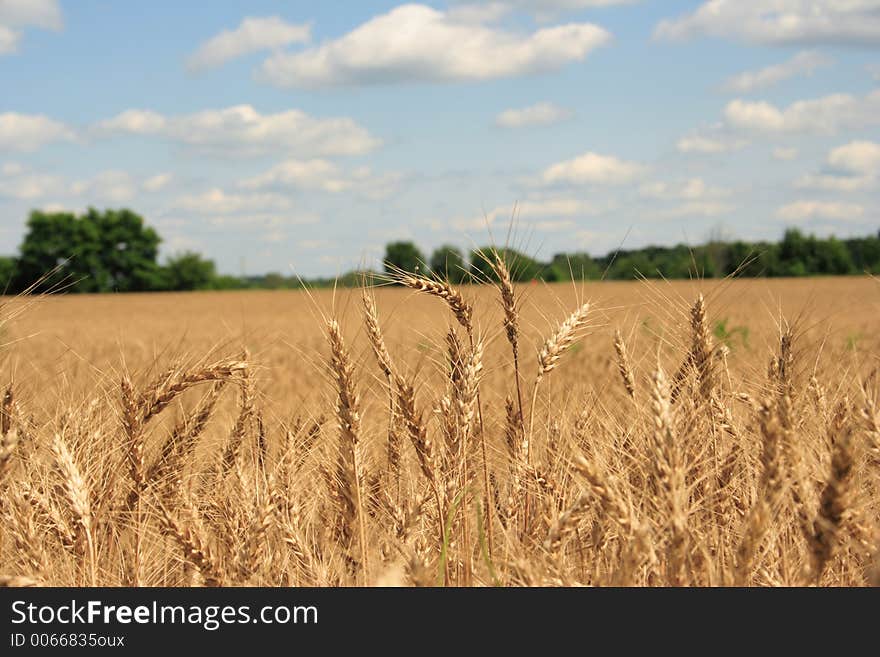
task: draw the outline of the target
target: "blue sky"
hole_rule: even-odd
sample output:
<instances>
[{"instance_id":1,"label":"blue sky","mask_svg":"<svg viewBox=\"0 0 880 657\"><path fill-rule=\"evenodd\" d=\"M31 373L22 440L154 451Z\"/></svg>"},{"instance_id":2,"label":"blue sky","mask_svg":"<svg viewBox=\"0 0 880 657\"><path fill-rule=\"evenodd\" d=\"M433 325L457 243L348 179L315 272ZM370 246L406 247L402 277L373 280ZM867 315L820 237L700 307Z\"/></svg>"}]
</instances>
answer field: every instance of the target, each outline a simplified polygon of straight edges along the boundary
<instances>
[{"instance_id":1,"label":"blue sky","mask_svg":"<svg viewBox=\"0 0 880 657\"><path fill-rule=\"evenodd\" d=\"M333 274L364 264L377 267L386 241L412 238L426 251L449 241L465 248L505 239L514 216L514 244L540 258L575 249L600 254L617 247L704 241L709 235L776 240L787 226L840 236L876 233L880 223L880 0L522 0L430 2L155 2L134 4L102 0L0 0L0 254L16 251L29 210L132 207L164 236L163 254L195 249L214 259L223 272Z\"/></svg>"}]
</instances>

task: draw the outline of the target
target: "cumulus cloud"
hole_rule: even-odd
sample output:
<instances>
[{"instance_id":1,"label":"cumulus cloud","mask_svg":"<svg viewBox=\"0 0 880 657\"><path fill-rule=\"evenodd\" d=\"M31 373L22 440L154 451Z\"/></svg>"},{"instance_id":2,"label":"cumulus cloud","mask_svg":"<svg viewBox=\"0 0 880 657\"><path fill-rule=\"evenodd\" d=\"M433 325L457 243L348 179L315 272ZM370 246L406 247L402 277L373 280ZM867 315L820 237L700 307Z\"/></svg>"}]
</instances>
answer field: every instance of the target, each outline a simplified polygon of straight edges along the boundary
<instances>
[{"instance_id":1,"label":"cumulus cloud","mask_svg":"<svg viewBox=\"0 0 880 657\"><path fill-rule=\"evenodd\" d=\"M551 125L571 119L573 115L572 111L548 102L543 102L524 108L505 110L498 115L495 122L497 126L508 128L518 128L537 125Z\"/></svg>"},{"instance_id":2,"label":"cumulus cloud","mask_svg":"<svg viewBox=\"0 0 880 657\"><path fill-rule=\"evenodd\" d=\"M526 225L528 229L543 232L554 232L568 229L576 225L576 218L600 215L607 208L596 203L575 198L565 197L561 198L543 198L527 200L514 204L498 206L478 216L448 220L437 220L429 222L432 230L448 230L450 227L458 231L477 231L482 230L500 220L501 222L515 221L519 229Z\"/></svg>"},{"instance_id":3,"label":"cumulus cloud","mask_svg":"<svg viewBox=\"0 0 880 657\"><path fill-rule=\"evenodd\" d=\"M653 216L662 219L682 218L698 216L709 217L728 213L735 208L724 200L731 196L732 192L726 188L710 185L700 178L692 178L687 180L671 182L657 181L643 184L639 189L639 195L645 198L661 201L673 201L678 203L674 206L657 209L652 212Z\"/></svg>"},{"instance_id":4,"label":"cumulus cloud","mask_svg":"<svg viewBox=\"0 0 880 657\"><path fill-rule=\"evenodd\" d=\"M789 161L795 159L798 155L799 152L797 148L793 147L778 147L773 150L773 157L778 160L785 161Z\"/></svg>"},{"instance_id":5,"label":"cumulus cloud","mask_svg":"<svg viewBox=\"0 0 880 657\"><path fill-rule=\"evenodd\" d=\"M850 45L859 43L869 45L880 45L880 4L875 0L708 0L693 12L674 19L662 20L655 29L655 37L668 40L684 40L701 36L712 36L737 39L752 43L779 45L792 44L823 44Z\"/></svg>"},{"instance_id":6,"label":"cumulus cloud","mask_svg":"<svg viewBox=\"0 0 880 657\"><path fill-rule=\"evenodd\" d=\"M0 55L10 54L17 51L21 37L21 28L33 27L51 30L60 30L63 26L61 11L57 0L1 0L0 5Z\"/></svg>"},{"instance_id":7,"label":"cumulus cloud","mask_svg":"<svg viewBox=\"0 0 880 657\"><path fill-rule=\"evenodd\" d=\"M845 129L859 128L880 123L880 89L861 98L847 94L835 94L816 99L798 101L784 108L780 108L770 103L763 101L752 102L739 99L729 102L724 111L724 117L729 126L745 131L761 133L805 133L831 135Z\"/></svg>"},{"instance_id":8,"label":"cumulus cloud","mask_svg":"<svg viewBox=\"0 0 880 657\"><path fill-rule=\"evenodd\" d=\"M693 201L673 207L658 210L654 213L657 218L664 219L670 219L692 217L713 217L732 212L735 208L732 204L713 201Z\"/></svg>"},{"instance_id":9,"label":"cumulus cloud","mask_svg":"<svg viewBox=\"0 0 880 657\"><path fill-rule=\"evenodd\" d=\"M200 71L219 66L233 59L256 52L280 48L297 43L306 43L310 40L311 26L307 24L291 24L276 16L270 17L246 17L235 30L224 30L201 45L187 60L187 67L192 71Z\"/></svg>"},{"instance_id":10,"label":"cumulus cloud","mask_svg":"<svg viewBox=\"0 0 880 657\"><path fill-rule=\"evenodd\" d=\"M75 139L75 133L64 124L42 115L29 115L12 112L0 113L0 150L28 152L33 151L49 143L60 141L71 141Z\"/></svg>"},{"instance_id":11,"label":"cumulus cloud","mask_svg":"<svg viewBox=\"0 0 880 657\"><path fill-rule=\"evenodd\" d=\"M105 170L91 178L77 181L71 184L69 189L70 193L76 196L88 196L89 198L116 203L123 203L132 199L136 195L137 186L131 175L124 171L116 170Z\"/></svg>"},{"instance_id":12,"label":"cumulus cloud","mask_svg":"<svg viewBox=\"0 0 880 657\"><path fill-rule=\"evenodd\" d=\"M535 11L553 11L574 10L590 8L608 7L617 5L634 4L642 1L640 0L502 0L502 4Z\"/></svg>"},{"instance_id":13,"label":"cumulus cloud","mask_svg":"<svg viewBox=\"0 0 880 657\"><path fill-rule=\"evenodd\" d=\"M172 178L171 173L162 173L139 181L128 172L114 169L102 171L91 177L78 179L71 182L57 175L37 172L21 164L14 162L8 162L0 166L0 197L34 201L53 197L75 197L80 199L118 203L128 202L137 195L139 189L155 192L165 188Z\"/></svg>"},{"instance_id":14,"label":"cumulus cloud","mask_svg":"<svg viewBox=\"0 0 880 657\"><path fill-rule=\"evenodd\" d=\"M0 23L16 27L34 26L46 29L59 30L63 27L62 15L57 0L4 0L0 5Z\"/></svg>"},{"instance_id":15,"label":"cumulus cloud","mask_svg":"<svg viewBox=\"0 0 880 657\"><path fill-rule=\"evenodd\" d=\"M580 185L584 184L605 185L614 185L627 183L632 181L644 173L645 167L639 163L622 160L617 157L588 152L575 158L554 164L545 169L540 176L540 181L546 185L563 184Z\"/></svg>"},{"instance_id":16,"label":"cumulus cloud","mask_svg":"<svg viewBox=\"0 0 880 657\"><path fill-rule=\"evenodd\" d=\"M776 213L779 218L795 222L817 219L852 220L859 220L864 214L864 208L859 204L807 200L799 200L779 208Z\"/></svg>"},{"instance_id":17,"label":"cumulus cloud","mask_svg":"<svg viewBox=\"0 0 880 657\"><path fill-rule=\"evenodd\" d=\"M556 70L571 62L584 60L591 51L609 42L611 35L601 27L586 23L573 23L545 28L529 34L517 33L459 18L453 13L440 11L424 5L407 4L371 19L340 38L295 53L276 53L265 61L259 71L259 78L282 87L317 87L415 82L434 82L493 79Z\"/></svg>"},{"instance_id":18,"label":"cumulus cloud","mask_svg":"<svg viewBox=\"0 0 880 657\"><path fill-rule=\"evenodd\" d=\"M220 188L213 188L201 193L183 196L175 200L173 207L197 214L204 215L235 215L245 213L260 213L289 210L292 206L291 200L287 197L282 195L269 193L263 194L240 194L228 193Z\"/></svg>"},{"instance_id":19,"label":"cumulus cloud","mask_svg":"<svg viewBox=\"0 0 880 657\"><path fill-rule=\"evenodd\" d=\"M96 132L104 134L125 133L140 135L149 135L161 133L166 128L166 120L164 116L151 110L129 109L109 119L98 122L94 128Z\"/></svg>"},{"instance_id":20,"label":"cumulus cloud","mask_svg":"<svg viewBox=\"0 0 880 657\"><path fill-rule=\"evenodd\" d=\"M3 25L0 25L0 55L9 54L17 51L20 35L19 33Z\"/></svg>"},{"instance_id":21,"label":"cumulus cloud","mask_svg":"<svg viewBox=\"0 0 880 657\"><path fill-rule=\"evenodd\" d=\"M172 174L167 172L151 176L142 183L142 187L145 191L152 192L156 192L161 190L171 183L173 176Z\"/></svg>"},{"instance_id":22,"label":"cumulus cloud","mask_svg":"<svg viewBox=\"0 0 880 657\"><path fill-rule=\"evenodd\" d=\"M694 201L730 197L731 191L724 188L710 185L700 178L691 178L691 179L672 183L660 181L648 183L641 186L639 190L640 195L644 197L662 200L681 200Z\"/></svg>"},{"instance_id":23,"label":"cumulus cloud","mask_svg":"<svg viewBox=\"0 0 880 657\"><path fill-rule=\"evenodd\" d=\"M5 162L0 168L0 173L4 176L9 176L16 175L22 173L25 169L22 165L16 162Z\"/></svg>"},{"instance_id":24,"label":"cumulus cloud","mask_svg":"<svg viewBox=\"0 0 880 657\"><path fill-rule=\"evenodd\" d=\"M242 182L241 187L248 189L265 189L291 187L306 190L313 190L331 193L354 192L371 199L379 199L389 197L402 177L397 173L374 174L369 167L358 167L351 171L345 171L334 163L323 159L297 160L292 159L280 163L261 174Z\"/></svg>"},{"instance_id":25,"label":"cumulus cloud","mask_svg":"<svg viewBox=\"0 0 880 657\"><path fill-rule=\"evenodd\" d=\"M820 173L809 174L796 181L796 186L801 188L848 192L874 187L880 177L880 144L869 141L855 141L834 149L828 155L824 169Z\"/></svg>"},{"instance_id":26,"label":"cumulus cloud","mask_svg":"<svg viewBox=\"0 0 880 657\"><path fill-rule=\"evenodd\" d=\"M693 153L700 154L717 154L730 152L742 149L748 143L741 139L733 138L728 135L711 135L693 134L679 139L676 145L677 150L682 153L689 154Z\"/></svg>"},{"instance_id":27,"label":"cumulus cloud","mask_svg":"<svg viewBox=\"0 0 880 657\"><path fill-rule=\"evenodd\" d=\"M555 218L563 217L572 218L587 216L596 216L602 212L602 207L595 203L575 198L550 198L544 199L526 200L513 205L499 206L486 213L485 218L491 223L500 218L504 220L514 219L518 222L524 221L532 226L536 226L540 223L546 228L550 222L535 222L534 219ZM570 225L572 221L564 221L565 224ZM558 225L561 222L552 222Z\"/></svg>"},{"instance_id":28,"label":"cumulus cloud","mask_svg":"<svg viewBox=\"0 0 880 657\"><path fill-rule=\"evenodd\" d=\"M32 201L45 198L63 191L63 181L56 176L32 171L18 163L9 162L3 164L0 168L0 197L26 201Z\"/></svg>"},{"instance_id":29,"label":"cumulus cloud","mask_svg":"<svg viewBox=\"0 0 880 657\"><path fill-rule=\"evenodd\" d=\"M348 117L317 118L295 109L273 114L262 114L249 105L238 105L221 109L211 109L191 114L167 117L149 110L131 109L97 124L94 129L99 134L107 135L116 134L160 135L181 143L213 152L223 152L241 155L259 155L267 152L290 151L306 156L357 155L367 153L382 143L366 129Z\"/></svg>"},{"instance_id":30,"label":"cumulus cloud","mask_svg":"<svg viewBox=\"0 0 880 657\"><path fill-rule=\"evenodd\" d=\"M477 0L465 0L463 4L455 6L451 13L457 17L461 16L480 21L496 19L514 10L531 13L540 20L548 20L564 12L632 4L636 4L642 0L485 0L481 2Z\"/></svg>"},{"instance_id":31,"label":"cumulus cloud","mask_svg":"<svg viewBox=\"0 0 880 657\"><path fill-rule=\"evenodd\" d=\"M747 71L736 75L727 80L723 87L725 91L736 93L750 93L756 90L767 88L794 77L802 75L811 76L818 68L827 66L831 63L830 59L820 53L813 51L804 51L797 54L785 62L767 67L756 71Z\"/></svg>"},{"instance_id":32,"label":"cumulus cloud","mask_svg":"<svg viewBox=\"0 0 880 657\"><path fill-rule=\"evenodd\" d=\"M855 141L832 150L828 157L828 162L830 166L845 172L856 174L880 173L880 144L868 141Z\"/></svg>"}]
</instances>

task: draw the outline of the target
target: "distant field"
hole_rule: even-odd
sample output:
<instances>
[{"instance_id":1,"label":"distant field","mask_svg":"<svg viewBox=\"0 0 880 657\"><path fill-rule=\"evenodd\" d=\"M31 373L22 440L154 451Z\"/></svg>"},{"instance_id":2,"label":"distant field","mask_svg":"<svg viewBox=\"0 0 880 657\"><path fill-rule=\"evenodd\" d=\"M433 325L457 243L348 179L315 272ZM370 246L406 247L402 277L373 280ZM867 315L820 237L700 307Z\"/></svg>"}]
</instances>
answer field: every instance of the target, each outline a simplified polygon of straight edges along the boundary
<instances>
[{"instance_id":1,"label":"distant field","mask_svg":"<svg viewBox=\"0 0 880 657\"><path fill-rule=\"evenodd\" d=\"M134 371L170 364L175 358L201 358L210 350L219 355L232 355L246 347L259 364L263 395L295 411L291 399L314 397L326 345L320 313L337 315L368 377L376 376L363 330L359 290L342 289L335 291L260 291L56 296L32 302L4 327L6 372L14 372L19 387L43 395L52 390L64 395L92 392L96 383L115 384L122 360ZM614 328L623 331L633 350L647 358L662 343L680 339L669 320L681 323L686 309L700 291L707 296L713 331L723 337L722 322L737 353L731 363L746 368L756 357L762 365L778 340L780 316L799 321L804 349L819 352L840 367L864 362L866 354L880 354L880 282L867 277L685 282L619 282L517 286L522 298L523 359L531 365L542 339L581 299L593 302L590 333L561 367L564 377L586 387L598 385L593 374L608 376L614 367L611 339ZM389 348L415 368L436 358L450 320L441 302L402 288L381 288L375 294ZM493 364L506 350L497 291L491 286L462 287L466 297L473 300L476 324L486 337ZM505 380L503 366L491 367L486 385ZM23 303L11 299L9 309L20 309Z\"/></svg>"},{"instance_id":2,"label":"distant field","mask_svg":"<svg viewBox=\"0 0 880 657\"><path fill-rule=\"evenodd\" d=\"M437 583L464 584L697 584L864 583L875 552L880 481L872 450L880 450L873 373L880 364L880 282L869 277L530 285L515 287L523 419L518 421L516 383L499 290L494 286L461 287L465 302L473 305L473 352L466 332L439 297L398 286L374 290L380 326L397 382L389 389L367 336L360 290L210 292L5 299L1 379L15 394L4 410L24 437L8 465L6 519L13 529L0 536L0 575L22 575L53 583L161 584L214 583L312 584ZM325 318L337 317L349 357L332 365ZM845 517L825 518L820 501L846 484ZM552 342L560 323L587 300L592 306L565 338ZM199 430L174 467L159 466L194 423ZM856 474L833 486L832 456L853 461ZM340 425L355 424L357 458L352 465ZM201 541L211 560L187 560L189 539ZM535 389L541 347L554 359ZM75 503L77 493L91 502L88 530ZM445 336L452 327L460 338L458 367ZM138 468L157 477L129 493ZM337 401L346 385L358 393L357 401ZM220 372L204 367L222 360L240 362ZM161 399L140 425L130 420ZM212 404L200 426L198 402ZM214 378L234 384L211 392ZM75 485L55 490L57 476ZM265 545L250 544L255 530Z\"/></svg>"}]
</instances>

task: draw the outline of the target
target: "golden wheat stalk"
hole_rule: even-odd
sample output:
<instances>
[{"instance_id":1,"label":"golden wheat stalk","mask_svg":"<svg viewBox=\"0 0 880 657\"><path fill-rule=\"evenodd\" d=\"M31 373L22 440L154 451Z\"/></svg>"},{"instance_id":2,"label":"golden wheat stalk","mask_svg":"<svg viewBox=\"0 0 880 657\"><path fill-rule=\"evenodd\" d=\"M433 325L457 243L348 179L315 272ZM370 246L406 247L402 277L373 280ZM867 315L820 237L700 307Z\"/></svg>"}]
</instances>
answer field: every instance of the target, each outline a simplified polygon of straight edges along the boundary
<instances>
[{"instance_id":1,"label":"golden wheat stalk","mask_svg":"<svg viewBox=\"0 0 880 657\"><path fill-rule=\"evenodd\" d=\"M736 586L743 586L748 583L754 569L755 561L765 537L770 528L784 494L786 477L783 458L784 438L784 429L778 415L778 410L768 402L764 402L760 409L760 426L762 438L761 471L759 486L759 496L749 513L743 535L737 547L734 579Z\"/></svg>"},{"instance_id":2,"label":"golden wheat stalk","mask_svg":"<svg viewBox=\"0 0 880 657\"><path fill-rule=\"evenodd\" d=\"M658 366L652 378L651 394L653 427L652 436L652 457L656 487L662 494L663 498L661 503L666 515L666 525L669 530L668 575L671 586L679 586L684 583L685 575L686 555L689 537L688 528L688 490L686 484L686 466L683 452L677 438L673 423L670 386L663 369Z\"/></svg>"},{"instance_id":3,"label":"golden wheat stalk","mask_svg":"<svg viewBox=\"0 0 880 657\"><path fill-rule=\"evenodd\" d=\"M62 479L64 492L71 512L84 537L86 549L85 550L91 586L97 586L96 558L90 496L88 485L66 443L60 434L55 433L52 445L52 454Z\"/></svg>"},{"instance_id":4,"label":"golden wheat stalk","mask_svg":"<svg viewBox=\"0 0 880 657\"><path fill-rule=\"evenodd\" d=\"M473 311L472 307L464 298L462 294L449 283L428 278L404 273L397 278L399 283L411 289L442 299L447 305L460 324L470 333L473 329L472 320Z\"/></svg>"},{"instance_id":5,"label":"golden wheat stalk","mask_svg":"<svg viewBox=\"0 0 880 657\"><path fill-rule=\"evenodd\" d=\"M341 515L343 526L348 528L345 533L353 533L350 528L357 522L362 565L365 582L369 581L369 567L367 557L367 540L365 518L361 499L359 453L358 447L360 428L359 400L354 380L354 367L347 349L338 322L334 319L327 321L327 336L331 351L330 369L335 381L337 393L336 413L339 425L340 439L338 450L337 475L338 495L343 504Z\"/></svg>"},{"instance_id":6,"label":"golden wheat stalk","mask_svg":"<svg viewBox=\"0 0 880 657\"><path fill-rule=\"evenodd\" d=\"M635 379L632 368L627 349L622 336L619 330L615 330L613 346L615 350L617 366L626 391L630 398L635 401Z\"/></svg>"}]
</instances>

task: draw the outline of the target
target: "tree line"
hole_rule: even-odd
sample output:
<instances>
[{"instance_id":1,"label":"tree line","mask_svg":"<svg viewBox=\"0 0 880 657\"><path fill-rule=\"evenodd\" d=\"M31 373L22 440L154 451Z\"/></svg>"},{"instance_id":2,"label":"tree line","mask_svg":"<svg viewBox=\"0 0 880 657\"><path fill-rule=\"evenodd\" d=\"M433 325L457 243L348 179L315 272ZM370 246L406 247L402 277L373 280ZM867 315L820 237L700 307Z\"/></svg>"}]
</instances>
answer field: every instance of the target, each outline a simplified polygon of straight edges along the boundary
<instances>
[{"instance_id":1,"label":"tree line","mask_svg":"<svg viewBox=\"0 0 880 657\"><path fill-rule=\"evenodd\" d=\"M386 270L427 271L455 283L490 281L495 275L490 263L493 252L502 255L517 282L540 280L548 282L574 280L630 280L643 277L676 279L693 277L712 278L735 275L749 277L792 277L814 275L880 274L880 233L860 238L840 239L833 237L821 238L788 228L779 242L713 241L700 245L651 246L629 250L621 249L596 258L585 252L558 253L547 262L542 262L509 248L484 247L472 250L467 256L455 246L445 245L434 250L427 259L413 242L395 242L387 246L385 256Z\"/></svg>"},{"instance_id":2,"label":"tree line","mask_svg":"<svg viewBox=\"0 0 880 657\"><path fill-rule=\"evenodd\" d=\"M652 278L724 277L729 275L766 277L880 273L880 234L848 239L821 238L789 228L779 242L711 241L702 245L652 246L629 250L618 250L598 258L584 252L556 254L546 263L510 248L485 247L465 252L453 245L442 245L426 257L412 241L400 241L387 244L384 261L385 273L402 270L437 276L457 284L487 282L495 276L489 260L496 251L505 260L516 282ZM239 277L219 274L213 261L191 251L175 254L160 263L158 257L161 237L141 216L128 209L98 211L92 207L83 214L33 211L27 220L26 233L16 256L0 257L0 280L8 293L35 291L103 292L172 291L216 289L269 289L356 285L380 274L370 271L352 271L336 277L308 279L271 272L261 276Z\"/></svg>"}]
</instances>

